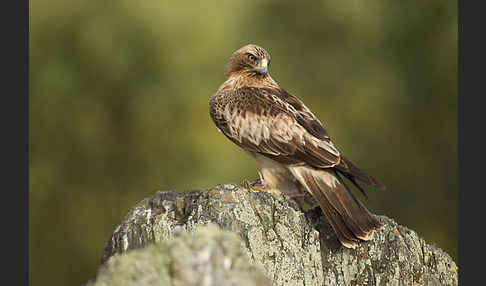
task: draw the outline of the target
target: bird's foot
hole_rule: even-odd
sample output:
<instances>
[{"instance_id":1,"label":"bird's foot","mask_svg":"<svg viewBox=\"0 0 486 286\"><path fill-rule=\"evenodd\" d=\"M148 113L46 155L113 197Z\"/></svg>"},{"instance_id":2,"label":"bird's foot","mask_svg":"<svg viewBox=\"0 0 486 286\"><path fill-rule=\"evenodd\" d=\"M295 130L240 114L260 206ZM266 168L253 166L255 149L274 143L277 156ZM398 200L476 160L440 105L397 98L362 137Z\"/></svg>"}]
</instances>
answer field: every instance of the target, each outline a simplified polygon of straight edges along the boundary
<instances>
[{"instance_id":1,"label":"bird's foot","mask_svg":"<svg viewBox=\"0 0 486 286\"><path fill-rule=\"evenodd\" d=\"M263 180L261 176L259 176L261 177L252 182L247 181L249 180L244 179L242 183L242 186L247 189L253 192L265 191L266 192L276 195L282 195L282 193L277 189L273 188L269 188L265 181Z\"/></svg>"},{"instance_id":2,"label":"bird's foot","mask_svg":"<svg viewBox=\"0 0 486 286\"><path fill-rule=\"evenodd\" d=\"M265 188L265 184L260 180L262 179L256 179L255 181L251 182L250 182L246 179L244 179L242 183L242 186L249 190L253 192L259 192L259 191L264 189Z\"/></svg>"}]
</instances>

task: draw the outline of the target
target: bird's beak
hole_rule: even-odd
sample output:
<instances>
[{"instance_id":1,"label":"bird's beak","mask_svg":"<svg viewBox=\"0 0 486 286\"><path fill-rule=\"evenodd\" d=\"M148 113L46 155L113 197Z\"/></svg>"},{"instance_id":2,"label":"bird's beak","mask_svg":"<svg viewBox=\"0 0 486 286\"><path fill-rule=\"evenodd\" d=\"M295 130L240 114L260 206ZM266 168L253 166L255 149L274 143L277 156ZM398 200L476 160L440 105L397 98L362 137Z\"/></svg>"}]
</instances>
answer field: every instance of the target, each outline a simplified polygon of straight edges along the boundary
<instances>
[{"instance_id":1,"label":"bird's beak","mask_svg":"<svg viewBox=\"0 0 486 286\"><path fill-rule=\"evenodd\" d=\"M266 75L268 71L268 60L264 58L265 59L262 59L260 64L259 66L255 68L258 72L264 75Z\"/></svg>"}]
</instances>

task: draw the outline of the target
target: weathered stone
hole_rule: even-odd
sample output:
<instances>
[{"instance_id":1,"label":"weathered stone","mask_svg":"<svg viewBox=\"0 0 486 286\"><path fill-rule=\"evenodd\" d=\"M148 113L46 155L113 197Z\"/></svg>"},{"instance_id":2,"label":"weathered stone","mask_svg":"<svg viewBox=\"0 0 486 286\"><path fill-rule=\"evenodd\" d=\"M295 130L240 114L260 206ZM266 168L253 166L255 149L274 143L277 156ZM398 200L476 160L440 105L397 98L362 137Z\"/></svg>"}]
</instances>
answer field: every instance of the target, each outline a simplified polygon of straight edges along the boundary
<instances>
[{"instance_id":1,"label":"weathered stone","mask_svg":"<svg viewBox=\"0 0 486 286\"><path fill-rule=\"evenodd\" d=\"M373 240L361 243L355 250L341 247L332 229L318 207L304 212L295 200L286 200L282 197L264 192L256 193L231 184L217 186L209 190L180 192L168 191L159 191L152 197L141 201L125 218L114 232L103 254L102 261L111 261L110 256L143 247L154 242L162 242L172 238L177 231L194 232L198 227L211 223L217 224L221 228L238 234L242 240L242 248L247 254L251 263L262 270L274 285L457 285L457 266L447 253L436 247L428 244L414 232L384 216L378 217L386 226L374 234ZM218 284L197 284L201 285L220 285Z\"/></svg>"},{"instance_id":2,"label":"weathered stone","mask_svg":"<svg viewBox=\"0 0 486 286\"><path fill-rule=\"evenodd\" d=\"M101 267L95 280L89 283L88 286L106 286L110 285L125 286L157 286L162 285L185 286L208 285L251 286L271 286L270 280L262 274L262 272L250 263L246 254L241 247L241 239L234 233L222 230L216 226L211 224L197 229L193 234L185 232L178 232L174 234L173 238L159 243L152 243L143 248L134 250L122 255L118 254L113 256Z\"/></svg>"}]
</instances>

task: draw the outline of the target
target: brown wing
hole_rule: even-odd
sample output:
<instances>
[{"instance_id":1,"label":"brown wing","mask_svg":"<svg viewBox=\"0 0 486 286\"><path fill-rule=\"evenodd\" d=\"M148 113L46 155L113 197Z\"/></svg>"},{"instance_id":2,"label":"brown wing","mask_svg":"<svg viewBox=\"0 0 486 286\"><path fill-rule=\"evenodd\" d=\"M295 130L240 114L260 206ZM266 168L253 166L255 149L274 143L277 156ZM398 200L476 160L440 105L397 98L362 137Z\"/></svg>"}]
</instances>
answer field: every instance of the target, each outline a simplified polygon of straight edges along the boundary
<instances>
[{"instance_id":1,"label":"brown wing","mask_svg":"<svg viewBox=\"0 0 486 286\"><path fill-rule=\"evenodd\" d=\"M363 189L356 183L355 178L371 186L376 187L383 190L385 189L385 185L380 181L376 178L372 176L367 174L363 171L347 158L341 155L341 160L339 164L334 167L338 170L342 172L344 176L350 180L359 188L362 193L366 196Z\"/></svg>"},{"instance_id":2,"label":"brown wing","mask_svg":"<svg viewBox=\"0 0 486 286\"><path fill-rule=\"evenodd\" d=\"M322 125L322 124L308 108L304 104L302 101L293 95L282 89L277 91L270 89L263 89L265 92L273 94L283 101L287 104L291 106L295 111L294 113L299 124L303 126L307 131L315 137L321 139L331 139Z\"/></svg>"},{"instance_id":3,"label":"brown wing","mask_svg":"<svg viewBox=\"0 0 486 286\"><path fill-rule=\"evenodd\" d=\"M210 113L213 120L221 132L233 142L246 150L262 154L281 163L298 165L307 164L314 167L323 168L333 167L340 162L340 153L331 142L329 137L320 123L301 101L282 90L276 89L245 87L235 90L228 90L215 95L210 102Z\"/></svg>"},{"instance_id":4,"label":"brown wing","mask_svg":"<svg viewBox=\"0 0 486 286\"><path fill-rule=\"evenodd\" d=\"M319 121L305 105L298 98L283 90L276 94L278 97L295 108L297 116L297 120L309 133L318 138L325 139L329 139L329 136ZM356 183L355 178L367 184L381 189L385 189L385 185L376 178L367 174L363 171L347 158L341 154L339 164L335 166L336 169L342 172L344 176L353 182L360 190L366 196L363 189Z\"/></svg>"}]
</instances>

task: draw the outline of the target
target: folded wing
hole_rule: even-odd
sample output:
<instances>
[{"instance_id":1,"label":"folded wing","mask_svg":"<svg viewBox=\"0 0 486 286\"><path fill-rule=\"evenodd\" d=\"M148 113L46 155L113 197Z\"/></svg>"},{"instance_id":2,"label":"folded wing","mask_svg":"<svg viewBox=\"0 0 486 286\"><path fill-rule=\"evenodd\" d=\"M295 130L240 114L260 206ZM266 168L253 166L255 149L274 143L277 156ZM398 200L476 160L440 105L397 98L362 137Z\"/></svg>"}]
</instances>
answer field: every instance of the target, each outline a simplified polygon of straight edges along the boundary
<instances>
[{"instance_id":1,"label":"folded wing","mask_svg":"<svg viewBox=\"0 0 486 286\"><path fill-rule=\"evenodd\" d=\"M319 168L330 168L340 163L340 154L333 144L319 121L308 111L304 109L298 110L294 105L283 100L278 95L278 90L260 88L246 87L235 90L222 91L225 93L238 93L236 94L222 94L213 99L210 104L210 112L214 122L222 133L235 143L246 150L262 154L281 163L298 165L307 164Z\"/></svg>"}]
</instances>

